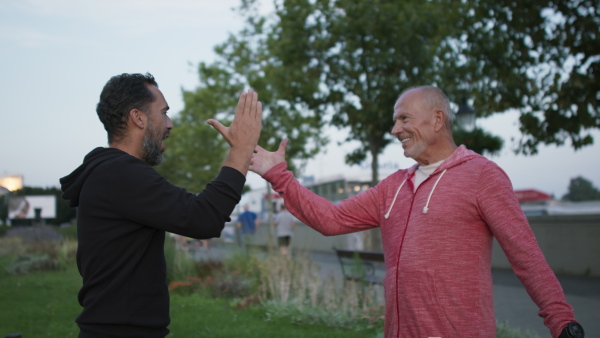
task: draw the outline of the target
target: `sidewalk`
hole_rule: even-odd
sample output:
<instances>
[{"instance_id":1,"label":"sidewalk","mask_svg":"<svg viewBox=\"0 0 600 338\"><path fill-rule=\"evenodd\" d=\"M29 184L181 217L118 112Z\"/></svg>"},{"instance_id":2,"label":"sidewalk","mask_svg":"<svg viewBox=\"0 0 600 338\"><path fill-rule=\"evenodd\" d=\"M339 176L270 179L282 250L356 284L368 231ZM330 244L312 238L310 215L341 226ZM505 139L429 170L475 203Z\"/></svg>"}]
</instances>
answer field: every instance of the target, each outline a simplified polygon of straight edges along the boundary
<instances>
[{"instance_id":1,"label":"sidewalk","mask_svg":"<svg viewBox=\"0 0 600 338\"><path fill-rule=\"evenodd\" d=\"M520 330L524 332L529 331L536 334L541 338L550 337L549 330L544 326L542 318L537 315L539 310L528 295L523 286L511 270L497 269L492 269L495 309L497 322L506 322L511 328ZM577 319L583 325L586 332L586 338L600 338L600 278L583 277L577 276L557 275L559 280L565 292L567 300L574 308ZM335 254L331 252L309 252L310 256L314 262L319 264L322 273L325 277L332 273L338 281L342 282L342 275L338 260ZM195 259L222 259L233 253L235 246L228 244L220 244L207 250L200 249L192 254ZM252 252L259 255L265 255L262 251L257 250ZM382 265L377 269L385 270ZM385 271L377 271L382 274Z\"/></svg>"}]
</instances>

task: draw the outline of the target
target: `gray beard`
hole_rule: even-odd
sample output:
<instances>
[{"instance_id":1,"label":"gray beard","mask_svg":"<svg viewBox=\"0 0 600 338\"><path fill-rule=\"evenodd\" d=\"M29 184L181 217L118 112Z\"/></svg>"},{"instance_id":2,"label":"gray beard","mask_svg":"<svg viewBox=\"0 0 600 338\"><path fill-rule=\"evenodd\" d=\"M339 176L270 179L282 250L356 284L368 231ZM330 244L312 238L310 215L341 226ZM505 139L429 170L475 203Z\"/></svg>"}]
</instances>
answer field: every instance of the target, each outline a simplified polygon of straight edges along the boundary
<instances>
[{"instance_id":1,"label":"gray beard","mask_svg":"<svg viewBox=\"0 0 600 338\"><path fill-rule=\"evenodd\" d=\"M163 157L161 147L161 141L163 140L158 137L154 137L149 129L145 134L143 139L142 146L142 159L151 166L157 166L162 163Z\"/></svg>"}]
</instances>

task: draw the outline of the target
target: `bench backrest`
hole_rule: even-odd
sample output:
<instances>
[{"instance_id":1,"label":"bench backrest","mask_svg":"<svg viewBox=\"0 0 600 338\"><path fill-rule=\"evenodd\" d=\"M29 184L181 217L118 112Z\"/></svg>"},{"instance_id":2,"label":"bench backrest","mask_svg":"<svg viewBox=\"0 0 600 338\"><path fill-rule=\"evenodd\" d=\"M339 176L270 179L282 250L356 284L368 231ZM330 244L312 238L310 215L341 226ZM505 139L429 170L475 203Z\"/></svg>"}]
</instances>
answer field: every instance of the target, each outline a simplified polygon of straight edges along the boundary
<instances>
[{"instance_id":1,"label":"bench backrest","mask_svg":"<svg viewBox=\"0 0 600 338\"><path fill-rule=\"evenodd\" d=\"M350 258L354 258L357 254L359 259L369 261L380 262L384 262L384 257L383 252L377 251L368 251L348 250L338 249L333 246L333 249L339 257Z\"/></svg>"}]
</instances>

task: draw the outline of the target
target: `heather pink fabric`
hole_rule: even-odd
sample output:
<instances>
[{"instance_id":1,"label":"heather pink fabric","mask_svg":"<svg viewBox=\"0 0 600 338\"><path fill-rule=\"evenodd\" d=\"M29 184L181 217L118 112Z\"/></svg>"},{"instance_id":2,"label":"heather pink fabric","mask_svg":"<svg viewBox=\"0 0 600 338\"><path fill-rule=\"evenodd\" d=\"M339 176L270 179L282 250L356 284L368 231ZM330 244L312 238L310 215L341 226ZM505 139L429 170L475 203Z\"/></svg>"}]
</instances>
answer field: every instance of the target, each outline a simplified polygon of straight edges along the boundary
<instances>
[{"instance_id":1,"label":"heather pink fabric","mask_svg":"<svg viewBox=\"0 0 600 338\"><path fill-rule=\"evenodd\" d=\"M478 337L496 337L496 326L493 304L491 269L492 240L494 235L506 254L515 272L540 310L539 314L555 338L568 322L575 320L572 307L567 304L561 286L547 263L513 191L509 178L495 163L461 146L414 192L410 177L416 169L416 165L406 170L400 170L383 180L376 186L336 205L314 194L299 183L287 169L287 163L281 163L265 173L264 177L283 198L289 211L306 224L327 236L349 233L380 226L386 267L386 276L384 281L386 305L385 337ZM431 193L427 214L422 212ZM392 206L398 188L406 181ZM432 192L434 185L445 169L446 171ZM389 218L384 217L392 207Z\"/></svg>"}]
</instances>

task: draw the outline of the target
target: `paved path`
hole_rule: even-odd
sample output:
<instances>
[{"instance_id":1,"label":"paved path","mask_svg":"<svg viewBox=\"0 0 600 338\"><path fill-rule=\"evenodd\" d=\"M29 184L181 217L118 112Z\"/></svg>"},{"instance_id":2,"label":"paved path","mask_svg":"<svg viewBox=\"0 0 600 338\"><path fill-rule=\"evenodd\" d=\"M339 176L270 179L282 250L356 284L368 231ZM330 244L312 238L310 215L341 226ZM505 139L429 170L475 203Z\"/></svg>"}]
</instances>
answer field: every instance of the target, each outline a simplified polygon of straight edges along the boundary
<instances>
[{"instance_id":1,"label":"paved path","mask_svg":"<svg viewBox=\"0 0 600 338\"><path fill-rule=\"evenodd\" d=\"M537 335L541 338L550 337L549 330L544 326L543 321L537 314L539 310L528 295L523 286L511 270L493 269L494 297L496 318L498 322L506 322L511 328L520 330L524 333L528 331ZM565 292L568 302L574 307L577 319L584 327L587 338L600 338L600 278L557 275ZM336 255L332 253L322 252L311 252L310 257L320 265L322 274L326 276L333 273L337 280L342 280L341 270ZM200 250L194 254L196 259L220 259L232 253L232 246L226 245L212 248L206 251ZM378 268L383 270L383 265Z\"/></svg>"}]
</instances>

